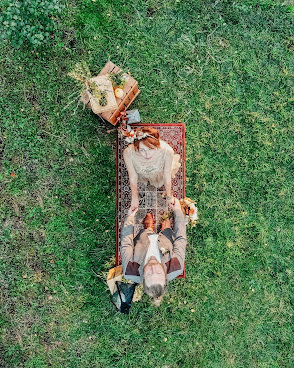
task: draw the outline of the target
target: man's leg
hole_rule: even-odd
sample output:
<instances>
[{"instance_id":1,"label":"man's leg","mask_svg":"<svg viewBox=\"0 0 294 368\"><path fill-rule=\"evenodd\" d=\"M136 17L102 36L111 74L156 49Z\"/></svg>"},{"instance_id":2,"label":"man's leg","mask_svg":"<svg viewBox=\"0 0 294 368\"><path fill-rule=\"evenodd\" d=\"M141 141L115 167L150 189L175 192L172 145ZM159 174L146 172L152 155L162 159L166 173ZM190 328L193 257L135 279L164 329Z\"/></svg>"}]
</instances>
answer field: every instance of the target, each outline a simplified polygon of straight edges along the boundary
<instances>
[{"instance_id":1,"label":"man's leg","mask_svg":"<svg viewBox=\"0 0 294 368\"><path fill-rule=\"evenodd\" d=\"M141 229L138 233L134 239L134 246L135 246L138 240L145 231L146 231L149 233L151 232L149 231L154 231L154 225L153 218L151 213L147 213L143 221L144 229Z\"/></svg>"},{"instance_id":2,"label":"man's leg","mask_svg":"<svg viewBox=\"0 0 294 368\"><path fill-rule=\"evenodd\" d=\"M164 220L161 225L161 233L165 236L173 243L174 238L174 234L172 228L171 230L171 226L170 219L168 218Z\"/></svg>"}]
</instances>

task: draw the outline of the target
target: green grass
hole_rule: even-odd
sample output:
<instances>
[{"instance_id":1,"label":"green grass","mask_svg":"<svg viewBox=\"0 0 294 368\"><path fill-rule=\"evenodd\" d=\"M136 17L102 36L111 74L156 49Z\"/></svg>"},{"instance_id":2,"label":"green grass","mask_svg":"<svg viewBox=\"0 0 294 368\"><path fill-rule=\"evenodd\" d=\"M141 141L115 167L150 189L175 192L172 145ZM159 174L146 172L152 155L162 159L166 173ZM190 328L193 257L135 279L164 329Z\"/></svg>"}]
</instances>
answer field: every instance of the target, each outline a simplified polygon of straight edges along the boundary
<instances>
[{"instance_id":1,"label":"green grass","mask_svg":"<svg viewBox=\"0 0 294 368\"><path fill-rule=\"evenodd\" d=\"M6 44L1 46L1 99L0 150L1 154L0 231L1 255L0 265L1 301L1 322L0 366L10 368L99 368L165 367L174 368L292 368L294 363L293 344L293 141L293 114L294 38L291 2L182 0L110 1L72 1L67 2L67 12L62 20L63 36L53 40L50 46L36 52L24 49L16 51ZM190 230L185 279L172 282L161 306L154 309L147 296L133 306L129 316L118 314L112 305L102 277L113 261L115 241L115 134L106 134L108 127L88 110L65 109L75 84L66 75L78 61L86 59L94 75L103 67L108 58L130 72L139 82L141 94L132 106L139 109L144 123L186 122L186 194L197 201L200 214L199 225Z\"/></svg>"}]
</instances>

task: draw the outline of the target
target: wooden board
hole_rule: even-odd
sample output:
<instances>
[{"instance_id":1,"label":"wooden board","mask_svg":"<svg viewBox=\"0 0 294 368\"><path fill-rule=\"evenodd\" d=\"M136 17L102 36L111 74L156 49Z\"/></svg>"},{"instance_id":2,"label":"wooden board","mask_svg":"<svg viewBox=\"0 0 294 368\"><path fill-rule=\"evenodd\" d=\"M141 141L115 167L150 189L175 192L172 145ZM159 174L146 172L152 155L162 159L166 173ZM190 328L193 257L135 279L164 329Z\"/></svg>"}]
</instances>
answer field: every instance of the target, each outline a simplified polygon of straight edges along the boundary
<instances>
[{"instance_id":1,"label":"wooden board","mask_svg":"<svg viewBox=\"0 0 294 368\"><path fill-rule=\"evenodd\" d=\"M117 122L116 119L119 116L120 112L128 108L138 95L139 95L140 91L138 88L138 82L133 78L130 75L123 89L124 94L123 98L116 98L117 103L119 108L113 111L100 114L101 117L109 122L113 125L116 125ZM120 68L110 61L108 61L104 67L98 75L104 75L110 73L117 73L122 72Z\"/></svg>"},{"instance_id":2,"label":"wooden board","mask_svg":"<svg viewBox=\"0 0 294 368\"><path fill-rule=\"evenodd\" d=\"M128 108L138 95L139 95L140 91L138 87L138 82L133 78L130 75L123 89L124 94L123 98L119 98L115 97L117 105L117 107L110 111L105 111L101 113L97 113L102 119L107 121L113 125L117 125L117 118L120 114L120 112ZM111 73L118 73L122 70L120 68L110 61L109 60L97 76L102 76ZM91 102L87 93L84 93L81 97L81 101L88 107L92 109L94 113L96 113L93 109Z\"/></svg>"}]
</instances>

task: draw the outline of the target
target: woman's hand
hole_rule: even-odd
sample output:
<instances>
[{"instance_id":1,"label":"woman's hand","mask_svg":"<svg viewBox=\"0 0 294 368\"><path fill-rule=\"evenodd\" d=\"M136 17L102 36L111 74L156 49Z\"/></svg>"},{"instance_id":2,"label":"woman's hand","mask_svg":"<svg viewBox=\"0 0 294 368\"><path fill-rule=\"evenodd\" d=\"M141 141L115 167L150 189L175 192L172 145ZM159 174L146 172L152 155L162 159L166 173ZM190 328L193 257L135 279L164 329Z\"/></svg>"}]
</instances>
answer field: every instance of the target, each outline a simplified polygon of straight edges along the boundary
<instances>
[{"instance_id":1,"label":"woman's hand","mask_svg":"<svg viewBox=\"0 0 294 368\"><path fill-rule=\"evenodd\" d=\"M170 206L171 210L175 211L177 210L181 210L181 205L178 199L174 197L173 196L174 201L173 203L169 203L169 208Z\"/></svg>"},{"instance_id":2,"label":"woman's hand","mask_svg":"<svg viewBox=\"0 0 294 368\"><path fill-rule=\"evenodd\" d=\"M128 211L128 216L135 215L137 213L138 209L137 207L135 210L132 210L131 206Z\"/></svg>"},{"instance_id":3,"label":"woman's hand","mask_svg":"<svg viewBox=\"0 0 294 368\"><path fill-rule=\"evenodd\" d=\"M139 205L139 201L138 197L132 197L130 209L131 212L133 212L137 210L138 210Z\"/></svg>"},{"instance_id":4,"label":"woman's hand","mask_svg":"<svg viewBox=\"0 0 294 368\"><path fill-rule=\"evenodd\" d=\"M167 203L169 206L174 204L175 202L175 197L171 195L166 197Z\"/></svg>"}]
</instances>

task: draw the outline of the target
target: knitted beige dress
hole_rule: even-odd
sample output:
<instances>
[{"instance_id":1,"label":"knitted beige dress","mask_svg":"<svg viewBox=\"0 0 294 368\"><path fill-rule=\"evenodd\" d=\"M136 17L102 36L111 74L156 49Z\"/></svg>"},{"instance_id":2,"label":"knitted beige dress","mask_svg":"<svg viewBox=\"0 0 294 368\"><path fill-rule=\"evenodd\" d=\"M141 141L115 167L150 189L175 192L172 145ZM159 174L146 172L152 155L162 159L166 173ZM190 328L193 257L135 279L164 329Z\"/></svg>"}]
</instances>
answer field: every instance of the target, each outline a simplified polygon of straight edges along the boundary
<instances>
[{"instance_id":1,"label":"knitted beige dress","mask_svg":"<svg viewBox=\"0 0 294 368\"><path fill-rule=\"evenodd\" d=\"M155 187L160 188L164 183L164 173L167 169L171 171L171 178L174 178L181 165L180 162L180 155L175 153L173 149L169 144L164 141L160 140L160 147L156 149L151 159L146 159L135 149L133 144L130 144L124 151L124 158L128 171L130 177L137 177L138 182L149 183Z\"/></svg>"}]
</instances>

